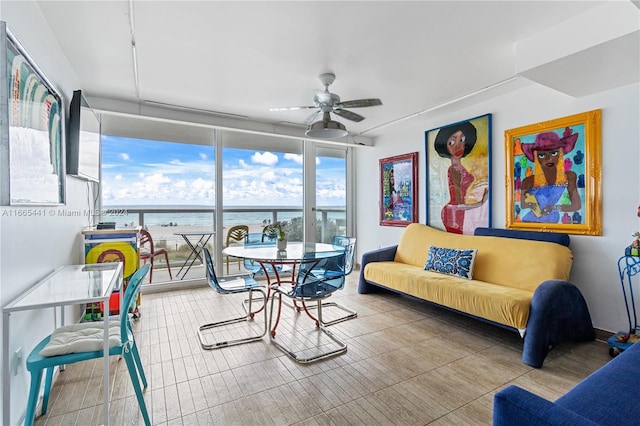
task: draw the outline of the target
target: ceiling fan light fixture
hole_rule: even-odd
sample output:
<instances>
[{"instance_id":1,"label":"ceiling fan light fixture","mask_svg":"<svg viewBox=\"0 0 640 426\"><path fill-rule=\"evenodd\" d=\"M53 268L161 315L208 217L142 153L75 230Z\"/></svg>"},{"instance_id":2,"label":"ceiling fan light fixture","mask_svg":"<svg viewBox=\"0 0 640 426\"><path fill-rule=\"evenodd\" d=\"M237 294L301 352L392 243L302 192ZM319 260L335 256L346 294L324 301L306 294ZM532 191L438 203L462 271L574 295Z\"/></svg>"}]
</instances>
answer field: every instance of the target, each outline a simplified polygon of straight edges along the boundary
<instances>
[{"instance_id":1,"label":"ceiling fan light fixture","mask_svg":"<svg viewBox=\"0 0 640 426\"><path fill-rule=\"evenodd\" d=\"M307 137L322 139L332 139L344 137L349 134L344 125L340 122L329 119L328 112L325 112L323 120L317 121L311 124L307 129L305 133Z\"/></svg>"},{"instance_id":2,"label":"ceiling fan light fixture","mask_svg":"<svg viewBox=\"0 0 640 426\"><path fill-rule=\"evenodd\" d=\"M350 134L342 123L330 119L330 112L345 119L355 122L360 122L366 118L345 108L356 108L376 106L382 105L382 101L377 98L358 99L346 101L342 101L338 95L329 91L329 86L335 81L335 74L328 72L319 75L319 79L324 87L324 91L315 94L313 105L275 108L271 108L272 111L312 109L317 109L323 113L323 119L308 125L305 135L311 138L326 139L333 139L342 138ZM313 113L312 118L307 119L306 124L315 117L317 113Z\"/></svg>"}]
</instances>

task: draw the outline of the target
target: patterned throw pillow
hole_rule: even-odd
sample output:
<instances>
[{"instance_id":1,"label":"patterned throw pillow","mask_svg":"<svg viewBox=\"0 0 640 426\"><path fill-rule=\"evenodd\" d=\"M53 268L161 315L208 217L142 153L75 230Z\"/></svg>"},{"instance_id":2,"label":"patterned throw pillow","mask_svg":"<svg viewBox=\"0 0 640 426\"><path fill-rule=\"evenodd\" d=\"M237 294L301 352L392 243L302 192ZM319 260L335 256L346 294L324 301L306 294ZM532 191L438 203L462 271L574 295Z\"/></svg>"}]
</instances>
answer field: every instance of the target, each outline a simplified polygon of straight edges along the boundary
<instances>
[{"instance_id":1,"label":"patterned throw pillow","mask_svg":"<svg viewBox=\"0 0 640 426\"><path fill-rule=\"evenodd\" d=\"M477 249L461 249L443 248L434 246L430 246L426 263L424 269L427 270L460 277L471 280L473 272L475 258L477 253Z\"/></svg>"}]
</instances>

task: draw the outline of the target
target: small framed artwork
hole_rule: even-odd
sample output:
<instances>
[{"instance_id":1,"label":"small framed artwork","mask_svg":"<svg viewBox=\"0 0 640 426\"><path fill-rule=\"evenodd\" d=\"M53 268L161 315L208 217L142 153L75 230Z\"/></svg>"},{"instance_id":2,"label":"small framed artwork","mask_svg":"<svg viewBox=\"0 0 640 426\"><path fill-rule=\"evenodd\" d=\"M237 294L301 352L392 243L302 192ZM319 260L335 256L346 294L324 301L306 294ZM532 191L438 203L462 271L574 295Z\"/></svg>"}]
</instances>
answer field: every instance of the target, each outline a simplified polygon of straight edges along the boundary
<instances>
[{"instance_id":1,"label":"small framed artwork","mask_svg":"<svg viewBox=\"0 0 640 426\"><path fill-rule=\"evenodd\" d=\"M0 22L0 49L3 53L0 68L0 124L0 171L0 205L59 205L64 203L64 179L63 140L65 123L64 118L64 110L61 96L49 81L13 35L8 31L4 22Z\"/></svg>"},{"instance_id":2,"label":"small framed artwork","mask_svg":"<svg viewBox=\"0 0 640 426\"><path fill-rule=\"evenodd\" d=\"M561 232L572 234L602 235L601 152L601 109L587 112L525 126L505 131L507 185L506 192L506 228L516 229Z\"/></svg>"},{"instance_id":3,"label":"small framed artwork","mask_svg":"<svg viewBox=\"0 0 640 426\"><path fill-rule=\"evenodd\" d=\"M418 164L418 152L386 158L379 160L380 166L380 225L387 226L405 226L418 221L418 187L417 176Z\"/></svg>"},{"instance_id":4,"label":"small framed artwork","mask_svg":"<svg viewBox=\"0 0 640 426\"><path fill-rule=\"evenodd\" d=\"M492 114L488 114L440 127L424 132L427 158L427 225L452 233L472 235L476 227L491 227L491 122Z\"/></svg>"}]
</instances>

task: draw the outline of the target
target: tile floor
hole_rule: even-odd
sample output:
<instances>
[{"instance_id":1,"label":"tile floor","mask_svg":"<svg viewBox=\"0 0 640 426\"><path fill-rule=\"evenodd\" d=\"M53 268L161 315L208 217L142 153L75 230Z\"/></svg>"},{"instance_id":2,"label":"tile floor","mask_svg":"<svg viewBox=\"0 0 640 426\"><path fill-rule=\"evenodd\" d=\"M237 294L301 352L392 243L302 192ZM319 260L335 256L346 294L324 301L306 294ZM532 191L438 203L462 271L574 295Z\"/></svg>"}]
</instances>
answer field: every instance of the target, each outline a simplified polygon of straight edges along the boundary
<instances>
[{"instance_id":1,"label":"tile floor","mask_svg":"<svg viewBox=\"0 0 640 426\"><path fill-rule=\"evenodd\" d=\"M208 287L141 295L141 317L135 324L137 340L149 385L144 395L153 424L158 425L405 425L491 425L493 394L509 384L516 384L551 400L555 399L609 360L607 346L601 342L564 344L553 350L542 369L532 369L521 362L522 341L515 333L452 313L406 297L386 294L358 295L357 290L358 270L348 277L346 287L332 296L333 300L357 310L358 318L331 326L331 330L348 344L348 353L308 365L299 365L270 343L268 336L257 342L209 351L201 349L196 331L199 325L242 313L242 296L221 296ZM102 423L102 364L100 360L69 365L53 386L48 413L35 419L38 425L98 425ZM110 424L119 425L144 424L124 362L112 356ZM296 324L298 331L312 333L313 322L289 308L284 310L283 324L277 329L284 335ZM327 309L324 314L327 319L338 312ZM260 326L261 317L252 325Z\"/></svg>"}]
</instances>

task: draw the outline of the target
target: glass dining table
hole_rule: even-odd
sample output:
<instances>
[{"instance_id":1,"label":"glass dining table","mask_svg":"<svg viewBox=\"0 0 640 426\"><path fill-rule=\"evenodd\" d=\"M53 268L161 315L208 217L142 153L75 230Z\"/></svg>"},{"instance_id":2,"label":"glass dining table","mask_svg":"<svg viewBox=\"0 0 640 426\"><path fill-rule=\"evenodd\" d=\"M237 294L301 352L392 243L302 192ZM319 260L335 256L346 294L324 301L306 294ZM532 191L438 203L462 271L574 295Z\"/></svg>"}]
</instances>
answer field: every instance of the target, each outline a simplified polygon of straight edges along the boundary
<instances>
[{"instance_id":1,"label":"glass dining table","mask_svg":"<svg viewBox=\"0 0 640 426\"><path fill-rule=\"evenodd\" d=\"M279 250L276 245L267 244L261 245L231 246L223 249L222 254L224 255L251 260L261 265L266 277L268 286L271 286L271 277L269 272L273 272L276 283L282 283L278 266L290 265L291 275L290 283L294 283L296 276L295 271L298 264L305 259L305 255L312 253L329 253L343 250L343 247L337 247L331 244L323 243L288 242L287 246L285 250Z\"/></svg>"},{"instance_id":2,"label":"glass dining table","mask_svg":"<svg viewBox=\"0 0 640 426\"><path fill-rule=\"evenodd\" d=\"M295 271L299 268L299 273L304 270L311 271L314 264L324 258L330 258L338 252L344 252L344 247L323 243L288 242L286 250L280 250L274 244L235 246L227 247L221 252L225 255L252 260L261 266L267 281L267 301L275 288L284 284L294 286L299 278ZM322 320L321 313L316 316L312 315L304 302L300 306L295 299L292 305L284 302L281 296L278 300L278 312L274 324L269 320L270 328L269 332L272 342L286 352L288 350L275 341L276 331L279 323L282 304L286 304L299 312L304 311L318 326ZM283 281L282 276L284 271L291 276ZM264 306L251 314L255 314L266 308L266 300ZM273 297L271 307L272 316L275 301ZM312 262L304 267L302 263ZM331 337L331 332L323 331ZM318 309L322 308L318 302ZM275 279L272 281L271 273ZM346 351L346 344L343 349Z\"/></svg>"},{"instance_id":3,"label":"glass dining table","mask_svg":"<svg viewBox=\"0 0 640 426\"><path fill-rule=\"evenodd\" d=\"M223 249L222 254L252 261L260 265L267 281L267 300L272 292L272 285L279 286L283 284L294 285L297 278L296 269L300 264L311 256L315 259L331 255L338 251L343 251L345 247L324 243L316 243L288 242L285 250L279 250L275 244L262 244L239 246L231 246ZM287 280L282 279L286 272ZM254 313L260 312L264 307ZM293 307L297 307L294 302Z\"/></svg>"}]
</instances>

